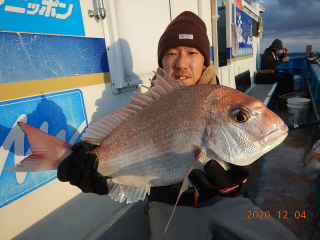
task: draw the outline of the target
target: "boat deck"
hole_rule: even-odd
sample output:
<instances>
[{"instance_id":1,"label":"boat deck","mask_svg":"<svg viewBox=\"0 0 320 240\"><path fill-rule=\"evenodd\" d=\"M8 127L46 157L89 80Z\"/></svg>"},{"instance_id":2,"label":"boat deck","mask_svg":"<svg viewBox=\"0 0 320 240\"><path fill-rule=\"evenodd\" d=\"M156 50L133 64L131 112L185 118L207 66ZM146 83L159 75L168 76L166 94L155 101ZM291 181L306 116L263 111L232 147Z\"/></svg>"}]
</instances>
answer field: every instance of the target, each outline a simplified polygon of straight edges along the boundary
<instances>
[{"instance_id":1,"label":"boat deck","mask_svg":"<svg viewBox=\"0 0 320 240\"><path fill-rule=\"evenodd\" d=\"M299 129L294 131L289 132L288 137L280 145L263 156L260 162L259 171L253 188L249 193L249 197L253 202L257 206L264 211L269 211L272 217L278 220L295 234L299 240L320 239L320 234L318 230L314 228L314 213L316 209L317 198L314 182L306 177L305 168L303 161L305 151L308 145L307 139L307 129ZM288 119L286 111L280 111L276 109L276 112L286 123Z\"/></svg>"}]
</instances>

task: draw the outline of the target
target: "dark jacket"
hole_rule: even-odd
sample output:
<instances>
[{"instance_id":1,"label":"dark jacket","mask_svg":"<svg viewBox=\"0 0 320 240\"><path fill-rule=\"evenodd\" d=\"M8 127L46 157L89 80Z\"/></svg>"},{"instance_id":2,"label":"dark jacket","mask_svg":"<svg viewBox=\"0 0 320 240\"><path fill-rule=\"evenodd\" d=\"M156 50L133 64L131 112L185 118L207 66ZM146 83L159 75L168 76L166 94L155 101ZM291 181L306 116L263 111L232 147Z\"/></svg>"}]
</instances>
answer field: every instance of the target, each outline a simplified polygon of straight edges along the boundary
<instances>
[{"instance_id":1,"label":"dark jacket","mask_svg":"<svg viewBox=\"0 0 320 240\"><path fill-rule=\"evenodd\" d=\"M267 48L262 56L261 61L261 70L278 70L278 65L279 65L284 62L283 61L282 59L287 56L285 55L287 54L283 53L279 56L277 56L275 49L272 47L268 47L270 48Z\"/></svg>"}]
</instances>

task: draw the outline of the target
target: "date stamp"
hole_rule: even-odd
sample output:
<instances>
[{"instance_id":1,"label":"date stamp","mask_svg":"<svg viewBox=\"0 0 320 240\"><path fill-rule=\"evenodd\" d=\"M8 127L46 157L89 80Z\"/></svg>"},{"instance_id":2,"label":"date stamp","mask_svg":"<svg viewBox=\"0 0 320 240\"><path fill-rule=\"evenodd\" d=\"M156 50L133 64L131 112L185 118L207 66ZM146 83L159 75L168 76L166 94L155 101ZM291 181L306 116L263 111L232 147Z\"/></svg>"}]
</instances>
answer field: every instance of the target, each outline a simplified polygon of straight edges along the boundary
<instances>
[{"instance_id":1,"label":"date stamp","mask_svg":"<svg viewBox=\"0 0 320 240\"><path fill-rule=\"evenodd\" d=\"M272 216L271 215L269 211L247 211L247 219L266 219L273 218L281 220L279 219L298 219L302 218L304 219L306 218L306 214L305 211L297 211L290 213L287 211L278 211L276 215Z\"/></svg>"}]
</instances>

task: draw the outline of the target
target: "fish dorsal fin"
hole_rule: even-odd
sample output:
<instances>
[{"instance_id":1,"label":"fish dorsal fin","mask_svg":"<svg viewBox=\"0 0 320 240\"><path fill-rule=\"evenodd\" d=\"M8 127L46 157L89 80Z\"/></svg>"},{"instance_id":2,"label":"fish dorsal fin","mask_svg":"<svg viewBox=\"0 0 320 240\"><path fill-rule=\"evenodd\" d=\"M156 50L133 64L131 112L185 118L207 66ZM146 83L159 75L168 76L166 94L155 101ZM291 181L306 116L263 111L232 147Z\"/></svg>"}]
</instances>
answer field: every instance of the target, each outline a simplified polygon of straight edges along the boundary
<instances>
[{"instance_id":1,"label":"fish dorsal fin","mask_svg":"<svg viewBox=\"0 0 320 240\"><path fill-rule=\"evenodd\" d=\"M117 110L114 114L110 114L105 116L87 127L85 131L82 135L81 140L92 144L99 145L103 140L106 137L116 128L121 124L134 115L150 104L154 101L160 98L168 93L183 87L185 86L183 82L174 79L169 76L165 71L161 69L163 76L155 72L154 72L157 77L157 80L151 80L154 84L153 88L144 87L149 90L145 93L141 93L135 92L135 97L132 96L130 103L127 103L127 107L125 108L122 107L121 110Z\"/></svg>"}]
</instances>

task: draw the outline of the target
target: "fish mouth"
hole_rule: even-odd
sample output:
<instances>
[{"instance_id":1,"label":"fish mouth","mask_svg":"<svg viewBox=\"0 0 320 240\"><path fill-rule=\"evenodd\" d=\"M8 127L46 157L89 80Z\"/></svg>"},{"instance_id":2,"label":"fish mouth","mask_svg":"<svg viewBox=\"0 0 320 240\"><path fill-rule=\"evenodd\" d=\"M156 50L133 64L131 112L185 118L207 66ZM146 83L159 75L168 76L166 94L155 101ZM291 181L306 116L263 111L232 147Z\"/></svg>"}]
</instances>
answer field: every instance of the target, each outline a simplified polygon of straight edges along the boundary
<instances>
[{"instance_id":1,"label":"fish mouth","mask_svg":"<svg viewBox=\"0 0 320 240\"><path fill-rule=\"evenodd\" d=\"M283 124L283 125L278 128L277 128L272 131L268 133L259 140L261 140L263 144L272 144L273 142L277 142L281 139L283 139L287 136L288 132L288 128L287 125Z\"/></svg>"},{"instance_id":2,"label":"fish mouth","mask_svg":"<svg viewBox=\"0 0 320 240\"><path fill-rule=\"evenodd\" d=\"M284 124L279 127L267 133L263 136L261 136L257 141L256 139L258 146L259 144L259 150L252 153L236 160L229 162L235 165L241 166L245 166L251 164L266 153L274 148L284 141L283 140L287 137L288 133L288 127Z\"/></svg>"}]
</instances>

